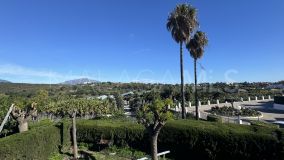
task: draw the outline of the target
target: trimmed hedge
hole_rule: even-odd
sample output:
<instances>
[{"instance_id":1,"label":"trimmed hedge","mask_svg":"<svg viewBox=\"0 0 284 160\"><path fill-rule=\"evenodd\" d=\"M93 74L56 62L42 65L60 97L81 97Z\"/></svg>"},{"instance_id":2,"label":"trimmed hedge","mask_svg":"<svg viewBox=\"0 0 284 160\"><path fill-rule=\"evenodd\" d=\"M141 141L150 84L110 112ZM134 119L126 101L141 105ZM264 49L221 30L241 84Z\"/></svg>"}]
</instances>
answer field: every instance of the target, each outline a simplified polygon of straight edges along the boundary
<instances>
[{"instance_id":1,"label":"trimmed hedge","mask_svg":"<svg viewBox=\"0 0 284 160\"><path fill-rule=\"evenodd\" d=\"M147 150L148 144L147 134L144 132L144 128L143 126L133 122L128 121L106 120L82 120L77 122L77 138L78 142L90 143L94 145L95 148L97 143L100 139L104 139L113 140L114 144L118 146L125 146L127 145L133 148L139 149L145 151L143 150Z\"/></svg>"},{"instance_id":2,"label":"trimmed hedge","mask_svg":"<svg viewBox=\"0 0 284 160\"><path fill-rule=\"evenodd\" d=\"M158 144L159 151L171 150L169 157L176 159L189 159L195 157L199 157L199 159L274 159L272 160L282 159L284 155L283 131L279 129L270 128L255 126L247 126L231 124L226 124L211 122L188 120L169 121L159 134ZM113 121L99 120L95 121L91 120L82 120L77 123L77 134L79 142L90 143L95 145L99 140L101 138L113 140L115 145L128 145L134 148L149 152L150 146L147 135L144 130L143 126L137 124L132 122Z\"/></svg>"},{"instance_id":3,"label":"trimmed hedge","mask_svg":"<svg viewBox=\"0 0 284 160\"><path fill-rule=\"evenodd\" d=\"M274 103L279 104L280 104L284 105L284 96L275 96L274 99Z\"/></svg>"},{"instance_id":4,"label":"trimmed hedge","mask_svg":"<svg viewBox=\"0 0 284 160\"><path fill-rule=\"evenodd\" d=\"M274 124L260 121L257 121L253 120L255 121L250 121L251 125L255 126L259 126L271 128L275 128L273 129L279 128L279 125Z\"/></svg>"},{"instance_id":5,"label":"trimmed hedge","mask_svg":"<svg viewBox=\"0 0 284 160\"><path fill-rule=\"evenodd\" d=\"M60 130L59 128L50 123L51 124L45 124L39 127L32 128L32 129L26 132L13 135L3 138L0 139L0 159L3 160L19 160L33 160L31 159L43 160L48 159L48 158L52 153L57 152L59 151L58 146L60 145L60 141L61 137Z\"/></svg>"},{"instance_id":6,"label":"trimmed hedge","mask_svg":"<svg viewBox=\"0 0 284 160\"><path fill-rule=\"evenodd\" d=\"M170 157L176 159L188 159L196 157L200 159L271 159L275 160L284 158L284 137L283 130L275 128L270 128L263 126L249 126L211 122L190 120L177 120L168 122L161 132L158 139L159 151L171 150ZM71 141L70 131L71 127L70 122L65 121L56 125L46 123L37 127L33 127L30 131L0 139L0 159L6 160L15 159L47 159L53 153L57 153L65 147L70 147ZM131 121L103 120L79 120L77 123L77 134L78 142L82 142L95 145L101 139L112 139L115 145L120 146L129 146L133 148L148 152L150 151L149 137L145 131L143 126Z\"/></svg>"},{"instance_id":7,"label":"trimmed hedge","mask_svg":"<svg viewBox=\"0 0 284 160\"><path fill-rule=\"evenodd\" d=\"M70 121L71 120L63 120L62 122L57 124L57 127L61 128L60 129L61 140L60 147L60 151L64 153L68 153L70 150L70 146L71 148L72 142L71 131L72 125Z\"/></svg>"},{"instance_id":8,"label":"trimmed hedge","mask_svg":"<svg viewBox=\"0 0 284 160\"><path fill-rule=\"evenodd\" d=\"M231 124L225 124L210 122L182 121L178 122L168 123L161 132L159 139L159 147L163 150L171 150L172 156L176 159L182 159L186 157L199 157L199 159L257 159L274 159L272 160L282 159L283 155L283 145L280 143L283 136L283 132L276 130L262 127L242 126Z\"/></svg>"},{"instance_id":9,"label":"trimmed hedge","mask_svg":"<svg viewBox=\"0 0 284 160\"><path fill-rule=\"evenodd\" d=\"M207 121L213 122L217 122L222 123L222 118L220 116L212 115L207 115Z\"/></svg>"}]
</instances>

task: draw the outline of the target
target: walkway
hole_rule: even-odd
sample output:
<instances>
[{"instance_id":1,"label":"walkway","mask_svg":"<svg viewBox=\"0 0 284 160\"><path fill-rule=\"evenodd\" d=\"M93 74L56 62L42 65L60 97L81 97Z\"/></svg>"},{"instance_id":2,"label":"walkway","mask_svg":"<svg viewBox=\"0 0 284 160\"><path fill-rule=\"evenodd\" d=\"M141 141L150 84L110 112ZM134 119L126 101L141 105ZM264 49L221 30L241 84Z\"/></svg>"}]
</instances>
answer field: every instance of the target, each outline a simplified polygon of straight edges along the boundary
<instances>
[{"instance_id":1,"label":"walkway","mask_svg":"<svg viewBox=\"0 0 284 160\"><path fill-rule=\"evenodd\" d=\"M234 106L241 106L245 107L252 108L259 111L264 115L259 119L270 122L277 121L284 121L284 111L277 110L273 109L273 100L267 100L267 99L265 100L252 101L236 102L235 101ZM203 105L200 107L199 108L201 118L205 118L206 117L208 113L205 111L208 111L213 107L218 105L216 104L212 104L210 105ZM195 113L195 106L191 106L193 107L186 107L187 112L194 113ZM223 106L231 106L231 104L229 103L220 103L218 106L222 107ZM258 119L256 118L245 118L248 119ZM179 110L181 110L180 108ZM242 119L244 119L243 117Z\"/></svg>"}]
</instances>

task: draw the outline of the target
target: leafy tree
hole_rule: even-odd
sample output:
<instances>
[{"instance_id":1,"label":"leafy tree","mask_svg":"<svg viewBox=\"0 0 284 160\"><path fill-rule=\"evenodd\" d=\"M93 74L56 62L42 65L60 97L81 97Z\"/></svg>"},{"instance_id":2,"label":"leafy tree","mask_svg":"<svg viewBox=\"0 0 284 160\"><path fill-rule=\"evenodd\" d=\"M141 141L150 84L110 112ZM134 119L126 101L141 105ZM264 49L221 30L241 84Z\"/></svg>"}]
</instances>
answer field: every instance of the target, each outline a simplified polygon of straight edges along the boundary
<instances>
[{"instance_id":1,"label":"leafy tree","mask_svg":"<svg viewBox=\"0 0 284 160\"><path fill-rule=\"evenodd\" d=\"M160 93L156 91L152 90L152 91L144 93L143 95L143 99L147 102L151 102L155 100L155 99L159 99L160 97Z\"/></svg>"},{"instance_id":2,"label":"leafy tree","mask_svg":"<svg viewBox=\"0 0 284 160\"><path fill-rule=\"evenodd\" d=\"M195 99L196 113L196 117L197 121L199 119L198 112L198 96L197 89L197 77L196 64L197 60L201 58L202 57L204 53L204 49L207 44L208 44L208 40L204 32L198 31L197 31L194 36L195 37L191 38L189 42L186 46L189 51L191 56L194 60L194 68L195 86Z\"/></svg>"},{"instance_id":3,"label":"leafy tree","mask_svg":"<svg viewBox=\"0 0 284 160\"><path fill-rule=\"evenodd\" d=\"M42 111L46 110L47 105L48 107L49 99L49 95L48 91L42 89L38 91L37 91L36 95L33 97L32 97L31 101L37 103L37 110L41 112Z\"/></svg>"},{"instance_id":4,"label":"leafy tree","mask_svg":"<svg viewBox=\"0 0 284 160\"><path fill-rule=\"evenodd\" d=\"M140 108L141 108L143 104L142 99L140 96L141 95L135 94L134 95L131 99L130 98L129 104L133 112L134 110L135 112Z\"/></svg>"},{"instance_id":5,"label":"leafy tree","mask_svg":"<svg viewBox=\"0 0 284 160\"><path fill-rule=\"evenodd\" d=\"M124 105L123 99L121 95L117 93L115 93L114 96L117 108L119 109L123 109Z\"/></svg>"},{"instance_id":6,"label":"leafy tree","mask_svg":"<svg viewBox=\"0 0 284 160\"><path fill-rule=\"evenodd\" d=\"M160 97L164 99L168 98L172 99L173 97L174 92L174 88L170 85L166 85L162 87L160 95L162 96Z\"/></svg>"},{"instance_id":7,"label":"leafy tree","mask_svg":"<svg viewBox=\"0 0 284 160\"><path fill-rule=\"evenodd\" d=\"M147 131L150 136L151 148L151 155L153 160L158 160L157 153L158 153L157 146L157 142L158 136L162 127L167 123L165 122L173 117L172 113L168 111L168 107L174 103L170 99L162 100L157 99L155 100L149 104L147 104L140 108L138 112L137 111L137 116L138 122L144 125Z\"/></svg>"},{"instance_id":8,"label":"leafy tree","mask_svg":"<svg viewBox=\"0 0 284 160\"><path fill-rule=\"evenodd\" d=\"M171 12L167 20L167 24L166 24L168 31L170 31L173 38L176 42L180 44L180 69L181 81L182 111L182 118L185 118L186 115L185 110L185 102L184 87L183 58L183 43L185 43L189 38L191 34L195 29L198 25L197 19L196 16L196 9L191 6L192 5L184 4L179 4L181 5L177 5L175 9Z\"/></svg>"},{"instance_id":9,"label":"leafy tree","mask_svg":"<svg viewBox=\"0 0 284 160\"><path fill-rule=\"evenodd\" d=\"M1 123L3 119L7 112L9 108L12 103L9 97L9 96L2 94L0 94L0 121Z\"/></svg>"}]
</instances>

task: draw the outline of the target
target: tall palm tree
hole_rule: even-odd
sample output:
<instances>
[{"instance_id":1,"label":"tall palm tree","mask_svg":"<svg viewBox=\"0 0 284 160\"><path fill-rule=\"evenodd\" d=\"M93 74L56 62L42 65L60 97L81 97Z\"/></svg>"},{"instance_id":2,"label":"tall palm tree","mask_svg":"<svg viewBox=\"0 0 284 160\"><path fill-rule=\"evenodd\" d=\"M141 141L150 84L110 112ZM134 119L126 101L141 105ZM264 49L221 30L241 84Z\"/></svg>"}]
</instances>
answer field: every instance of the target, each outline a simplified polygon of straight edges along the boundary
<instances>
[{"instance_id":1,"label":"tall palm tree","mask_svg":"<svg viewBox=\"0 0 284 160\"><path fill-rule=\"evenodd\" d=\"M198 24L196 16L196 9L191 6L192 5L184 4L179 4L181 5L177 5L175 9L171 12L167 20L167 24L166 24L168 31L172 33L171 34L173 38L176 42L180 44L180 65L181 85L182 105L182 118L185 118L186 115L185 110L185 102L184 85L183 64L183 43L184 43L189 39L192 32L197 28Z\"/></svg>"},{"instance_id":2,"label":"tall palm tree","mask_svg":"<svg viewBox=\"0 0 284 160\"><path fill-rule=\"evenodd\" d=\"M196 117L197 121L199 119L198 112L198 104L197 81L196 64L197 60L201 58L203 58L202 57L204 53L204 49L207 44L208 44L208 40L205 33L200 31L197 31L194 36L194 37L190 39L190 40L186 45L186 46L189 51L191 56L194 60L194 68L195 86L195 99L196 113Z\"/></svg>"}]
</instances>

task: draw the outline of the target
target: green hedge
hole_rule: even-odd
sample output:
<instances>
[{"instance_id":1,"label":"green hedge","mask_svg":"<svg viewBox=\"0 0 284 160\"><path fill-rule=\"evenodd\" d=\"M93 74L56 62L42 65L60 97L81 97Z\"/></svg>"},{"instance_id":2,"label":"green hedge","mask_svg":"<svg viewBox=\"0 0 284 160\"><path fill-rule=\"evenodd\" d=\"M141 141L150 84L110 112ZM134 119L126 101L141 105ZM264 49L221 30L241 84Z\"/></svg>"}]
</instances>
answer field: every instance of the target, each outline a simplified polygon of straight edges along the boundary
<instances>
[{"instance_id":1,"label":"green hedge","mask_svg":"<svg viewBox=\"0 0 284 160\"><path fill-rule=\"evenodd\" d=\"M250 125L255 126L260 126L265 127L272 128L276 129L279 128L279 125L274 124L260 121L256 121L254 120L249 122L252 124Z\"/></svg>"},{"instance_id":2,"label":"green hedge","mask_svg":"<svg viewBox=\"0 0 284 160\"><path fill-rule=\"evenodd\" d=\"M60 145L61 134L60 133L60 129L52 124L45 124L39 127L35 127L28 131L23 133L20 133L3 138L0 139L0 159L3 160L43 160L48 159L48 158L52 153L60 151L58 150L58 146Z\"/></svg>"},{"instance_id":3,"label":"green hedge","mask_svg":"<svg viewBox=\"0 0 284 160\"><path fill-rule=\"evenodd\" d=\"M118 146L123 146L127 145L134 148L144 150L147 148L148 144L147 136L144 131L144 127L143 126L133 122L128 121L104 120L82 120L77 122L77 139L79 142L90 143L96 145L96 144L101 138L104 139L109 139L113 140L114 144Z\"/></svg>"},{"instance_id":4,"label":"green hedge","mask_svg":"<svg viewBox=\"0 0 284 160\"><path fill-rule=\"evenodd\" d=\"M61 152L66 153L70 151L70 148L72 144L71 131L71 125L72 125L70 121L71 120L63 120L62 122L57 124L57 127L60 128L61 139L60 148Z\"/></svg>"},{"instance_id":5,"label":"green hedge","mask_svg":"<svg viewBox=\"0 0 284 160\"><path fill-rule=\"evenodd\" d=\"M274 103L279 104L280 104L284 105L284 96L275 96L274 99Z\"/></svg>"},{"instance_id":6,"label":"green hedge","mask_svg":"<svg viewBox=\"0 0 284 160\"><path fill-rule=\"evenodd\" d=\"M176 122L168 123L161 132L159 140L159 145L160 149L164 150L168 149L171 150L172 156L176 159L182 159L185 157L199 157L199 159L272 159L274 160L283 158L283 146L280 141L283 136L283 132L279 130L262 127L250 126L243 126L231 124L224 124L213 122L180 121Z\"/></svg>"},{"instance_id":7,"label":"green hedge","mask_svg":"<svg viewBox=\"0 0 284 160\"><path fill-rule=\"evenodd\" d=\"M176 159L188 159L196 157L200 159L271 159L276 160L284 157L283 153L284 149L283 140L283 131L279 129L255 126L247 126L231 124L224 124L213 122L211 122L188 120L169 121L161 131L158 142L158 147L160 151L170 150L171 152L170 157ZM115 145L128 145L137 149L141 149L148 152L150 148L148 139L143 127L132 122L112 121L103 121L99 120L95 121L87 120L78 121L77 130L78 141L88 143L95 144L101 137L107 139L113 139Z\"/></svg>"},{"instance_id":8,"label":"green hedge","mask_svg":"<svg viewBox=\"0 0 284 160\"><path fill-rule=\"evenodd\" d=\"M231 124L225 124L212 122L189 120L178 120L168 122L165 127L161 130L158 141L159 151L171 150L170 157L176 159L188 159L196 157L200 159L270 159L276 160L284 157L284 137L283 130L275 128L271 128L263 126L247 126ZM6 137L0 139L0 159L6 160L15 159L47 159L53 153L65 148L69 149L71 143L70 138L70 132L71 126L69 121L65 121L56 125L50 124L38 125L27 132ZM143 126L139 125L134 122L127 121L107 120L80 120L77 124L77 135L78 141L95 145L101 139L112 139L115 145L119 146L123 146L127 145L136 149L148 152L150 148L149 143L149 138L146 133Z\"/></svg>"},{"instance_id":9,"label":"green hedge","mask_svg":"<svg viewBox=\"0 0 284 160\"><path fill-rule=\"evenodd\" d=\"M222 118L220 116L212 115L207 115L207 121L214 122L218 122L222 123Z\"/></svg>"}]
</instances>

